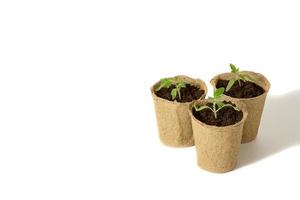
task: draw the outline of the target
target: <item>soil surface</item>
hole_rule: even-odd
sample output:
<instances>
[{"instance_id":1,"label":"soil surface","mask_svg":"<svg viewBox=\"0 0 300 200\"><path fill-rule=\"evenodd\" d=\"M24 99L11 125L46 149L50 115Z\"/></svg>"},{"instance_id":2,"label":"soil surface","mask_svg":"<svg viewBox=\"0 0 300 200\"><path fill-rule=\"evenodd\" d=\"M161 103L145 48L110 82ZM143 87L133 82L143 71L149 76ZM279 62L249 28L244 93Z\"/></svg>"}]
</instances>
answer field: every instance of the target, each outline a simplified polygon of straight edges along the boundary
<instances>
[{"instance_id":1,"label":"soil surface","mask_svg":"<svg viewBox=\"0 0 300 200\"><path fill-rule=\"evenodd\" d=\"M241 111L236 111L234 108L230 107L223 107L217 114L217 118L215 118L214 113L209 109L205 109L197 112L193 107L192 111L195 118L209 125L220 126L225 126L232 125L242 120L243 116L243 112ZM209 103L206 105L212 108L213 104L211 103ZM224 101L223 103L231 103L233 106L234 104L233 103Z\"/></svg>"},{"instance_id":2,"label":"soil surface","mask_svg":"<svg viewBox=\"0 0 300 200\"><path fill-rule=\"evenodd\" d=\"M224 94L235 98L249 98L256 97L264 93L264 89L259 86L253 82L240 80L240 85L238 81L237 80L228 92L225 91ZM216 87L218 88L222 87L226 88L227 85L229 81L227 80L218 80Z\"/></svg>"},{"instance_id":3,"label":"soil surface","mask_svg":"<svg viewBox=\"0 0 300 200\"><path fill-rule=\"evenodd\" d=\"M181 99L180 100L178 94L175 99L178 102L183 102L181 103L190 102L198 99L204 94L204 90L199 89L199 88L190 84L186 84L186 87L180 89L181 97ZM163 98L170 101L174 101L172 98L171 93L172 89L176 88L174 87L176 86L172 85L168 88L163 88L158 91L155 92L155 93L158 97Z\"/></svg>"}]
</instances>

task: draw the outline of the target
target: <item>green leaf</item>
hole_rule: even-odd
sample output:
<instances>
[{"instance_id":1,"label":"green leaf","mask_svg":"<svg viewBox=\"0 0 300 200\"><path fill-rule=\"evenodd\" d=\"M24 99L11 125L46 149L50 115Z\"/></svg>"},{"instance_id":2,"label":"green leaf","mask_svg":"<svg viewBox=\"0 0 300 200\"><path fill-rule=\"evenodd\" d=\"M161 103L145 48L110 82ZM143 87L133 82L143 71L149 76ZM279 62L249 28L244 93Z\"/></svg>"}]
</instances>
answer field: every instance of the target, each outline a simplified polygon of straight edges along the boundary
<instances>
[{"instance_id":1,"label":"green leaf","mask_svg":"<svg viewBox=\"0 0 300 200\"><path fill-rule=\"evenodd\" d=\"M160 84L159 85L155 90L156 91L158 91L162 89L163 88L169 88L174 82L175 81L171 78L164 78L160 80Z\"/></svg>"},{"instance_id":2,"label":"green leaf","mask_svg":"<svg viewBox=\"0 0 300 200\"><path fill-rule=\"evenodd\" d=\"M201 111L205 109L212 109L210 107L205 105L198 107L195 105L194 104L194 108L197 112Z\"/></svg>"},{"instance_id":3,"label":"green leaf","mask_svg":"<svg viewBox=\"0 0 300 200\"><path fill-rule=\"evenodd\" d=\"M235 78L232 78L228 83L226 87L226 92L229 91L234 84L236 80Z\"/></svg>"},{"instance_id":4,"label":"green leaf","mask_svg":"<svg viewBox=\"0 0 300 200\"><path fill-rule=\"evenodd\" d=\"M163 88L161 84L155 89L156 92L162 89Z\"/></svg>"},{"instance_id":5,"label":"green leaf","mask_svg":"<svg viewBox=\"0 0 300 200\"><path fill-rule=\"evenodd\" d=\"M175 81L171 78L166 78L162 80L162 85L163 83L164 87L169 88L174 82Z\"/></svg>"},{"instance_id":6,"label":"green leaf","mask_svg":"<svg viewBox=\"0 0 300 200\"><path fill-rule=\"evenodd\" d=\"M246 81L255 82L253 78L250 76L245 74L241 74L239 75L242 79L242 80Z\"/></svg>"},{"instance_id":7,"label":"green leaf","mask_svg":"<svg viewBox=\"0 0 300 200\"><path fill-rule=\"evenodd\" d=\"M173 100L176 98L177 94L177 89L175 87L173 90L172 88L171 95Z\"/></svg>"},{"instance_id":8,"label":"green leaf","mask_svg":"<svg viewBox=\"0 0 300 200\"><path fill-rule=\"evenodd\" d=\"M236 65L230 64L231 72L234 73L238 72L239 70L240 69L235 66Z\"/></svg>"},{"instance_id":9,"label":"green leaf","mask_svg":"<svg viewBox=\"0 0 300 200\"><path fill-rule=\"evenodd\" d=\"M238 107L231 104L224 104L223 108L226 107L231 107L235 109L236 111L240 111L240 109Z\"/></svg>"},{"instance_id":10,"label":"green leaf","mask_svg":"<svg viewBox=\"0 0 300 200\"><path fill-rule=\"evenodd\" d=\"M225 87L221 87L217 89L214 91L214 99L216 99L220 98L222 94L223 94L225 89L223 88Z\"/></svg>"},{"instance_id":11,"label":"green leaf","mask_svg":"<svg viewBox=\"0 0 300 200\"><path fill-rule=\"evenodd\" d=\"M216 102L216 103L219 109L220 108L224 107L225 104L223 102L219 101L220 102Z\"/></svg>"},{"instance_id":12,"label":"green leaf","mask_svg":"<svg viewBox=\"0 0 300 200\"><path fill-rule=\"evenodd\" d=\"M240 111L240 109L238 107L234 106L233 107L236 111Z\"/></svg>"},{"instance_id":13,"label":"green leaf","mask_svg":"<svg viewBox=\"0 0 300 200\"><path fill-rule=\"evenodd\" d=\"M178 81L177 87L180 88L185 88L186 87L186 83L182 81L180 81L179 83Z\"/></svg>"}]
</instances>

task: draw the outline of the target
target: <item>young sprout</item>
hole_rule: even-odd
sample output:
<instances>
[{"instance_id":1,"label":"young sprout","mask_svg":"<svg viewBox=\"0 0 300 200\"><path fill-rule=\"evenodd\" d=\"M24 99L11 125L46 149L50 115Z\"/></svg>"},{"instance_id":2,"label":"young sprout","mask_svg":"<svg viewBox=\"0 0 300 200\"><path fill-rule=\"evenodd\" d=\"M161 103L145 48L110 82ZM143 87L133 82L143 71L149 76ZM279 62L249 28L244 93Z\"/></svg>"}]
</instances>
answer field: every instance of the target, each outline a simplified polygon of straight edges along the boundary
<instances>
[{"instance_id":1,"label":"young sprout","mask_svg":"<svg viewBox=\"0 0 300 200\"><path fill-rule=\"evenodd\" d=\"M156 91L158 91L162 89L163 88L168 88L172 85L176 86L175 87L175 88L171 90L172 101L173 100L177 97L177 94L180 100L181 98L181 91L180 93L181 88L185 88L186 87L186 83L184 81L177 78L164 78L160 80L160 84L159 85L155 90Z\"/></svg>"},{"instance_id":2,"label":"young sprout","mask_svg":"<svg viewBox=\"0 0 300 200\"><path fill-rule=\"evenodd\" d=\"M235 75L232 79L230 79L228 83L226 88L226 92L229 91L236 81L238 81L238 82L241 87L241 80L245 82L246 81L254 82L254 81L249 75L243 74L238 70L240 69L235 66L236 65L230 64L231 72L232 73Z\"/></svg>"},{"instance_id":3,"label":"young sprout","mask_svg":"<svg viewBox=\"0 0 300 200\"><path fill-rule=\"evenodd\" d=\"M217 119L217 113L222 109L225 107L231 107L235 109L237 111L239 111L239 108L231 104L227 104L223 103L223 101L221 97L224 92L224 87L223 87L216 89L214 92L213 97L209 97L209 99L211 99L213 104L212 108L206 105L198 106L194 105L194 109L198 112L204 110L204 109L208 109L212 111L214 114L215 119Z\"/></svg>"}]
</instances>

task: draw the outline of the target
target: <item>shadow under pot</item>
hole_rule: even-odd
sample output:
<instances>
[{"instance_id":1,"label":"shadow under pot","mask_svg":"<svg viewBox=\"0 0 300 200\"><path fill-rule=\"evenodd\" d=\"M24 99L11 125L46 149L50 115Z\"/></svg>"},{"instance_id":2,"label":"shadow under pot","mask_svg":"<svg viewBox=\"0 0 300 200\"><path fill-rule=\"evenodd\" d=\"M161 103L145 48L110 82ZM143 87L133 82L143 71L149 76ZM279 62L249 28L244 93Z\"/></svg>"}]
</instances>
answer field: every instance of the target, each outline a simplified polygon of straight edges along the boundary
<instances>
[{"instance_id":1,"label":"shadow under pot","mask_svg":"<svg viewBox=\"0 0 300 200\"><path fill-rule=\"evenodd\" d=\"M186 76L181 75L170 78L162 79L151 87L151 91L154 103L156 113L156 117L160 139L162 143L168 146L175 147L186 147L193 146L194 144L191 122L188 112L189 106L194 100L201 99L205 98L207 92L207 88L205 84L202 80L198 79L193 79ZM178 93L174 99L174 88L175 90L178 83L185 84L180 89L180 96ZM169 80L169 82L164 85L163 81Z\"/></svg>"},{"instance_id":2,"label":"shadow under pot","mask_svg":"<svg viewBox=\"0 0 300 200\"><path fill-rule=\"evenodd\" d=\"M244 74L252 78L254 82L239 80L241 81L236 81L229 91L224 92L223 99L230 101L234 100L238 100L245 104L249 113L244 126L242 139L242 143L247 143L252 141L256 138L260 124L262 114L267 94L270 88L270 84L266 77L261 74L249 71L241 71L241 74ZM210 82L215 89L222 87L226 88L227 85L231 79L235 77L235 74L231 73L221 73L223 74L216 75Z\"/></svg>"},{"instance_id":3,"label":"shadow under pot","mask_svg":"<svg viewBox=\"0 0 300 200\"><path fill-rule=\"evenodd\" d=\"M189 112L191 118L196 150L197 152L197 160L198 166L210 172L223 173L233 170L236 166L241 143L244 123L248 114L245 104L238 101L222 102L225 106L217 112L217 116L212 110L206 108L201 110L196 110L195 106L199 108L206 106L213 108L213 100L202 100L194 102L190 107ZM229 104L233 106L233 107L227 105Z\"/></svg>"}]
</instances>

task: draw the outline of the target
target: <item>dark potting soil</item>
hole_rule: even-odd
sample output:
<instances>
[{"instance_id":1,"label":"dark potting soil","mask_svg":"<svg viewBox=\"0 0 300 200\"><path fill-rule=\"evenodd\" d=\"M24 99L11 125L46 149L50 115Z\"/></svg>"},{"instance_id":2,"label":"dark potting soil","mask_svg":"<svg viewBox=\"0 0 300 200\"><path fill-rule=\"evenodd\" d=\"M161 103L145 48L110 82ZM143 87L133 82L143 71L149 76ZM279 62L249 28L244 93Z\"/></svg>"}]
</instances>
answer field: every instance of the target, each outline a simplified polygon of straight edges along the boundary
<instances>
[{"instance_id":1,"label":"dark potting soil","mask_svg":"<svg viewBox=\"0 0 300 200\"><path fill-rule=\"evenodd\" d=\"M229 91L226 92L225 90L224 95L225 93L228 97L229 96L236 98L249 98L256 97L264 93L264 89L259 86L253 82L240 80L240 85L238 81L236 81ZM222 87L226 88L227 85L229 81L227 80L218 80L216 87L218 88Z\"/></svg>"},{"instance_id":2,"label":"dark potting soil","mask_svg":"<svg viewBox=\"0 0 300 200\"><path fill-rule=\"evenodd\" d=\"M186 87L180 89L181 97L181 99L180 100L178 94L175 99L178 102L183 102L181 103L190 102L198 99L204 94L204 90L201 90L197 87L190 84L186 84ZM158 91L155 92L155 93L158 97L163 98L170 101L174 101L172 98L171 93L172 89L176 88L174 87L176 86L172 85L168 88L163 88Z\"/></svg>"},{"instance_id":3,"label":"dark potting soil","mask_svg":"<svg viewBox=\"0 0 300 200\"><path fill-rule=\"evenodd\" d=\"M225 107L220 110L219 110L217 114L217 118L215 118L214 113L209 109L205 109L197 112L193 107L192 111L195 118L209 125L220 126L225 126L232 125L242 120L243 116L243 112L241 111L236 111L234 108L230 107ZM206 105L212 108L213 104L211 103L209 103ZM224 100L224 103L229 103L231 102L225 102ZM234 104L231 103L233 106Z\"/></svg>"}]
</instances>

